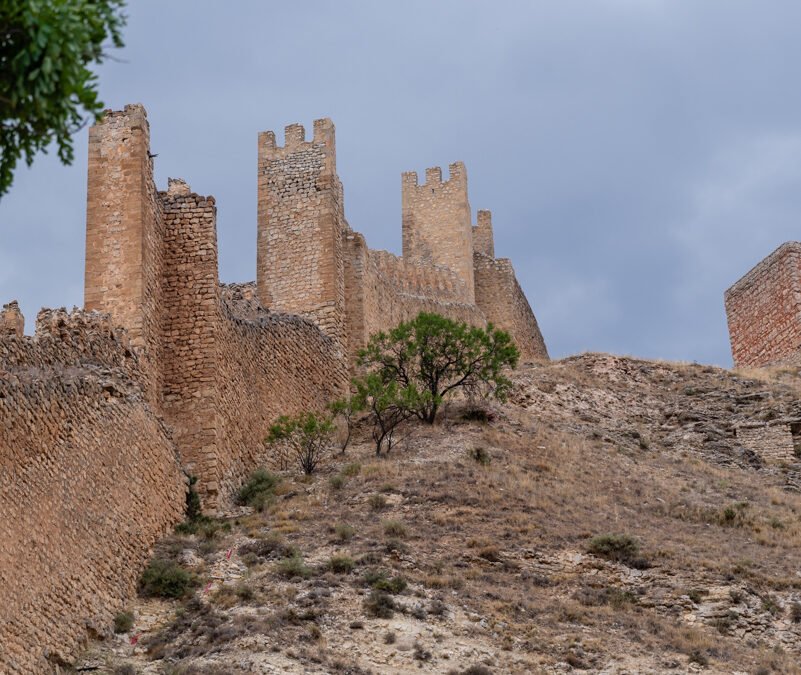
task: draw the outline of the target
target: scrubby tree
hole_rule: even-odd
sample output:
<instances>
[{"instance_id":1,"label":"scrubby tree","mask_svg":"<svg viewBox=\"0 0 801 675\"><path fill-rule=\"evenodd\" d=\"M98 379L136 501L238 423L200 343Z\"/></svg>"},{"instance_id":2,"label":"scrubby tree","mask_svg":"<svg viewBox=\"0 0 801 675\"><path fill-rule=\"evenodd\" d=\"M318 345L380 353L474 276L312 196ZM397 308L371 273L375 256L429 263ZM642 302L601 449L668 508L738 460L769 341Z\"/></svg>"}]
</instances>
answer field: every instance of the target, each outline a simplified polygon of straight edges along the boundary
<instances>
[{"instance_id":1,"label":"scrubby tree","mask_svg":"<svg viewBox=\"0 0 801 675\"><path fill-rule=\"evenodd\" d=\"M266 442L272 445L283 445L305 474L312 474L328 452L332 449L333 442L334 426L329 416L312 412L307 412L292 416L281 416L270 429Z\"/></svg>"},{"instance_id":2,"label":"scrubby tree","mask_svg":"<svg viewBox=\"0 0 801 675\"><path fill-rule=\"evenodd\" d=\"M379 373L369 373L361 377L354 379L353 384L356 391L354 395L355 405L369 413L373 425L372 436L375 443L376 456L380 455L383 447L389 452L395 443L395 433L399 425L413 415L412 410L415 404L415 392L408 387L401 388L395 380L383 380Z\"/></svg>"},{"instance_id":3,"label":"scrubby tree","mask_svg":"<svg viewBox=\"0 0 801 675\"><path fill-rule=\"evenodd\" d=\"M478 392L504 400L511 383L503 373L506 368L517 366L519 352L508 333L488 324L486 328L475 327L432 313L420 313L414 320L402 323L388 332L379 332L371 337L366 348L359 352L358 364L368 373L376 375L383 384L396 383L396 392L403 392L404 405L409 405L409 412L423 421L433 424L440 406L447 396L460 389L472 395Z\"/></svg>"},{"instance_id":4,"label":"scrubby tree","mask_svg":"<svg viewBox=\"0 0 801 675\"><path fill-rule=\"evenodd\" d=\"M10 188L17 163L23 156L29 166L36 154L55 142L59 159L66 165L74 160L72 135L89 121L98 119L104 106L98 98L97 77L89 67L101 63L109 46L123 47L121 31L125 23L124 0L3 0L0 4L0 198Z\"/></svg>"},{"instance_id":5,"label":"scrubby tree","mask_svg":"<svg viewBox=\"0 0 801 675\"><path fill-rule=\"evenodd\" d=\"M344 454L350 442L356 418L357 415L364 410L364 403L359 397L352 396L337 399L330 403L328 408L335 419L341 419L345 427L345 436L341 443L340 448L341 453Z\"/></svg>"}]
</instances>

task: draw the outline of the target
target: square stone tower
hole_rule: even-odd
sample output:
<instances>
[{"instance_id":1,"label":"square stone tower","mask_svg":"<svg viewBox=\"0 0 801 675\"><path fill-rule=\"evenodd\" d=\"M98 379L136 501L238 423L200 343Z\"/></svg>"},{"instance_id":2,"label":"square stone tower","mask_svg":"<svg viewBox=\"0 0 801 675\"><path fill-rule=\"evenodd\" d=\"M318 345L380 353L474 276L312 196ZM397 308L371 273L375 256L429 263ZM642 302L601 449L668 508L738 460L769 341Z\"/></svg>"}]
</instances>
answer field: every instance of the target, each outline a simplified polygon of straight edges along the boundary
<instances>
[{"instance_id":1,"label":"square stone tower","mask_svg":"<svg viewBox=\"0 0 801 675\"><path fill-rule=\"evenodd\" d=\"M344 217L341 200L342 190L336 171L335 142L335 127L330 119L315 120L312 141L306 141L304 127L296 123L285 128L285 146L277 147L274 131L260 133L258 143L258 193L257 292L262 305L274 311L298 314L310 319L330 336L344 343L345 286L342 241Z\"/></svg>"},{"instance_id":2,"label":"square stone tower","mask_svg":"<svg viewBox=\"0 0 801 675\"><path fill-rule=\"evenodd\" d=\"M442 172L439 167L426 169L426 182L419 186L416 172L407 172L402 175L402 236L403 258L409 262L444 267L454 272L464 284L464 303L475 303L475 291L473 261L473 230L471 222L471 213L467 192L467 175L465 166L461 161L449 165L450 176L447 181L442 181Z\"/></svg>"}]
</instances>

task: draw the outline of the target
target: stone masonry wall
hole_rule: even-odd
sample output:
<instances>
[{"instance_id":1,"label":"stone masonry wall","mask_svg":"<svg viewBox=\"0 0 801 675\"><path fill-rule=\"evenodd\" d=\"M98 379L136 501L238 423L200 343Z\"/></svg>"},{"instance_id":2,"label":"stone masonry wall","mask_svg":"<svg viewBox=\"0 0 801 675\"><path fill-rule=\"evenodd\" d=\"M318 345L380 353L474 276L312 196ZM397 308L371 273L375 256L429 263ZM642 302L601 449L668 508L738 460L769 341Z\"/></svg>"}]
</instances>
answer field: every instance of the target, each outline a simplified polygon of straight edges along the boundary
<instances>
[{"instance_id":1,"label":"stone masonry wall","mask_svg":"<svg viewBox=\"0 0 801 675\"><path fill-rule=\"evenodd\" d=\"M344 343L344 286L342 246L343 212L341 201L342 189L336 173L334 124L328 119L315 120L313 140L305 141L305 129L297 123L285 128L285 145L278 148L273 131L260 133L258 147L258 198L257 287L262 304L274 310L308 317L330 336Z\"/></svg>"},{"instance_id":2,"label":"stone masonry wall","mask_svg":"<svg viewBox=\"0 0 801 675\"><path fill-rule=\"evenodd\" d=\"M217 342L220 336L221 316L218 277L218 262L216 228L216 208L214 198L192 194L188 185L180 180L170 179L167 193L161 193L165 224L163 286L164 290L163 351L163 412L174 431L174 438L185 471L198 478L197 489L209 510L218 504L220 461L218 457L218 371Z\"/></svg>"},{"instance_id":3,"label":"stone masonry wall","mask_svg":"<svg viewBox=\"0 0 801 675\"><path fill-rule=\"evenodd\" d=\"M153 178L153 160L150 155L148 115L142 105L127 105L123 111L107 111L102 121L89 128L89 141L85 285L85 309L110 312L118 323L128 329L132 345L140 355L143 371L150 382L146 389L150 404L157 410L160 406L161 384L161 323L163 304L161 294L162 255L164 234L162 213Z\"/></svg>"},{"instance_id":4,"label":"stone masonry wall","mask_svg":"<svg viewBox=\"0 0 801 675\"><path fill-rule=\"evenodd\" d=\"M791 242L781 246L725 292L725 302L734 367L757 367L772 364L801 364L801 243Z\"/></svg>"},{"instance_id":5,"label":"stone masonry wall","mask_svg":"<svg viewBox=\"0 0 801 675\"><path fill-rule=\"evenodd\" d=\"M123 332L113 328L109 316L82 312L68 314L62 310L40 312L35 337L0 337L0 589L0 673L52 672L54 665L67 663L91 634L109 632L114 615L132 595L152 543L181 518L185 500L186 483L165 427L144 400L139 365Z\"/></svg>"},{"instance_id":6,"label":"stone masonry wall","mask_svg":"<svg viewBox=\"0 0 801 675\"><path fill-rule=\"evenodd\" d=\"M217 408L218 430L217 458L221 495L229 495L242 484L252 470L263 462L265 455L264 441L271 425L278 416L310 410L321 410L333 399L343 394L348 382L347 364L343 358L340 343L322 332L314 323L301 317L270 312L262 308L255 294L255 284L222 286L222 320L218 342Z\"/></svg>"},{"instance_id":7,"label":"stone masonry wall","mask_svg":"<svg viewBox=\"0 0 801 675\"><path fill-rule=\"evenodd\" d=\"M520 350L522 360L548 359L547 349L534 314L516 278L511 263L508 259L494 259L477 251L475 258L476 302L488 320L498 327L509 332Z\"/></svg>"},{"instance_id":8,"label":"stone masonry wall","mask_svg":"<svg viewBox=\"0 0 801 675\"><path fill-rule=\"evenodd\" d=\"M405 172L402 177L402 226L403 256L405 260L451 269L464 283L465 293L462 302L474 303L473 241L472 237L471 212L467 194L467 171L462 161L450 164L450 178L443 182L441 169L437 167L426 169L426 182L419 186L416 172Z\"/></svg>"},{"instance_id":9,"label":"stone masonry wall","mask_svg":"<svg viewBox=\"0 0 801 675\"><path fill-rule=\"evenodd\" d=\"M789 425L782 423L758 423L754 424L741 426L736 429L736 436L739 443L743 446L753 451L770 463L788 463L797 461L794 449L793 436Z\"/></svg>"}]
</instances>

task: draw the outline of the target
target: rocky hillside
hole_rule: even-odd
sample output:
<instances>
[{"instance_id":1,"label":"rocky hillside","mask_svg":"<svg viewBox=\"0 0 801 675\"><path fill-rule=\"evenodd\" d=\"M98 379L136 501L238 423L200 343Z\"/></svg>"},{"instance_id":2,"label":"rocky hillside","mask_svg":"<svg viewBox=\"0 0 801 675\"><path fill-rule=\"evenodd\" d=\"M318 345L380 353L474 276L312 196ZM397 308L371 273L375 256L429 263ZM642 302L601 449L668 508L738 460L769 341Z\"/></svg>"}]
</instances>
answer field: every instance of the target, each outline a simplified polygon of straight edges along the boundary
<instances>
[{"instance_id":1,"label":"rocky hillside","mask_svg":"<svg viewBox=\"0 0 801 675\"><path fill-rule=\"evenodd\" d=\"M332 460L310 481L288 474L273 488L262 512L241 508L223 522L206 524L197 534L176 534L161 542L154 555L191 571L198 584L185 600L140 599L130 607L133 623L121 616L118 631L93 644L76 668L111 673L526 673L801 672L801 499L798 463L771 463L738 442L737 428L755 421L793 420L801 416L798 374L789 371L747 376L707 367L648 362L602 355L585 355L517 371L513 399L493 410L489 420L465 420L464 409L454 403L435 427L414 426L387 458L375 459L366 430L344 457Z\"/></svg>"}]
</instances>

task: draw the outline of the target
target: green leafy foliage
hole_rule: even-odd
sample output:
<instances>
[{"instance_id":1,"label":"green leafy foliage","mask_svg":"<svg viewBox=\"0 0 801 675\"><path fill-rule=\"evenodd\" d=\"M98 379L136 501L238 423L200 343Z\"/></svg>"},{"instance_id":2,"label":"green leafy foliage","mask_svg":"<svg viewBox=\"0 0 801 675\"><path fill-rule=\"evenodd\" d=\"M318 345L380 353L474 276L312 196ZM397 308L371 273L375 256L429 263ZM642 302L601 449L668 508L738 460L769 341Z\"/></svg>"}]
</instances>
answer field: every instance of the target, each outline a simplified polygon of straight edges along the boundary
<instances>
[{"instance_id":1,"label":"green leafy foliage","mask_svg":"<svg viewBox=\"0 0 801 675\"><path fill-rule=\"evenodd\" d=\"M146 597L179 598L185 597L188 593L197 583L193 575L177 564L169 560L158 558L151 561L143 573L140 580L140 593Z\"/></svg>"},{"instance_id":2,"label":"green leafy foliage","mask_svg":"<svg viewBox=\"0 0 801 675\"><path fill-rule=\"evenodd\" d=\"M69 165L74 159L72 135L89 121L99 118L104 107L97 94L97 77L90 69L91 65L101 63L106 55L105 50L109 45L119 48L123 46L121 31L125 23L124 0L4 0L0 5L0 197L9 190L18 161L24 156L27 164L31 164L36 153L55 142L59 159Z\"/></svg>"},{"instance_id":3,"label":"green leafy foliage","mask_svg":"<svg viewBox=\"0 0 801 675\"><path fill-rule=\"evenodd\" d=\"M361 399L354 397L344 397L331 402L328 407L334 419L341 419L345 426L345 431L344 438L341 443L340 450L344 454L350 442L352 435L356 416L364 410L363 403Z\"/></svg>"},{"instance_id":4,"label":"green leafy foliage","mask_svg":"<svg viewBox=\"0 0 801 675\"><path fill-rule=\"evenodd\" d=\"M376 456L380 455L385 446L388 453L395 443L395 432L399 425L411 417L413 408L416 403L416 391L410 387L400 387L396 381L383 379L380 373L373 372L353 380L353 384L356 390L355 398L359 406L368 411L373 424L372 431L372 437L375 443Z\"/></svg>"},{"instance_id":5,"label":"green leafy foliage","mask_svg":"<svg viewBox=\"0 0 801 675\"><path fill-rule=\"evenodd\" d=\"M237 502L240 504L250 506L261 512L264 508L274 497L275 489L280 482L280 477L270 473L263 468L252 473L248 480L239 491L237 495Z\"/></svg>"},{"instance_id":6,"label":"green leafy foliage","mask_svg":"<svg viewBox=\"0 0 801 675\"><path fill-rule=\"evenodd\" d=\"M334 426L330 417L315 412L304 412L292 417L282 415L270 429L266 442L271 445L283 446L299 465L305 474L311 475L333 445Z\"/></svg>"},{"instance_id":7,"label":"green leafy foliage","mask_svg":"<svg viewBox=\"0 0 801 675\"><path fill-rule=\"evenodd\" d=\"M471 397L494 397L502 400L506 397L511 383L503 374L504 368L517 366L519 352L508 333L497 329L489 323L486 329L467 325L433 313L420 313L414 320L402 323L388 332L379 332L371 337L366 348L360 351L358 362L369 373L364 379L375 377L385 386L385 398L395 397L394 404L403 407L411 414L428 423L434 423L439 408L447 396L460 389Z\"/></svg>"}]
</instances>

